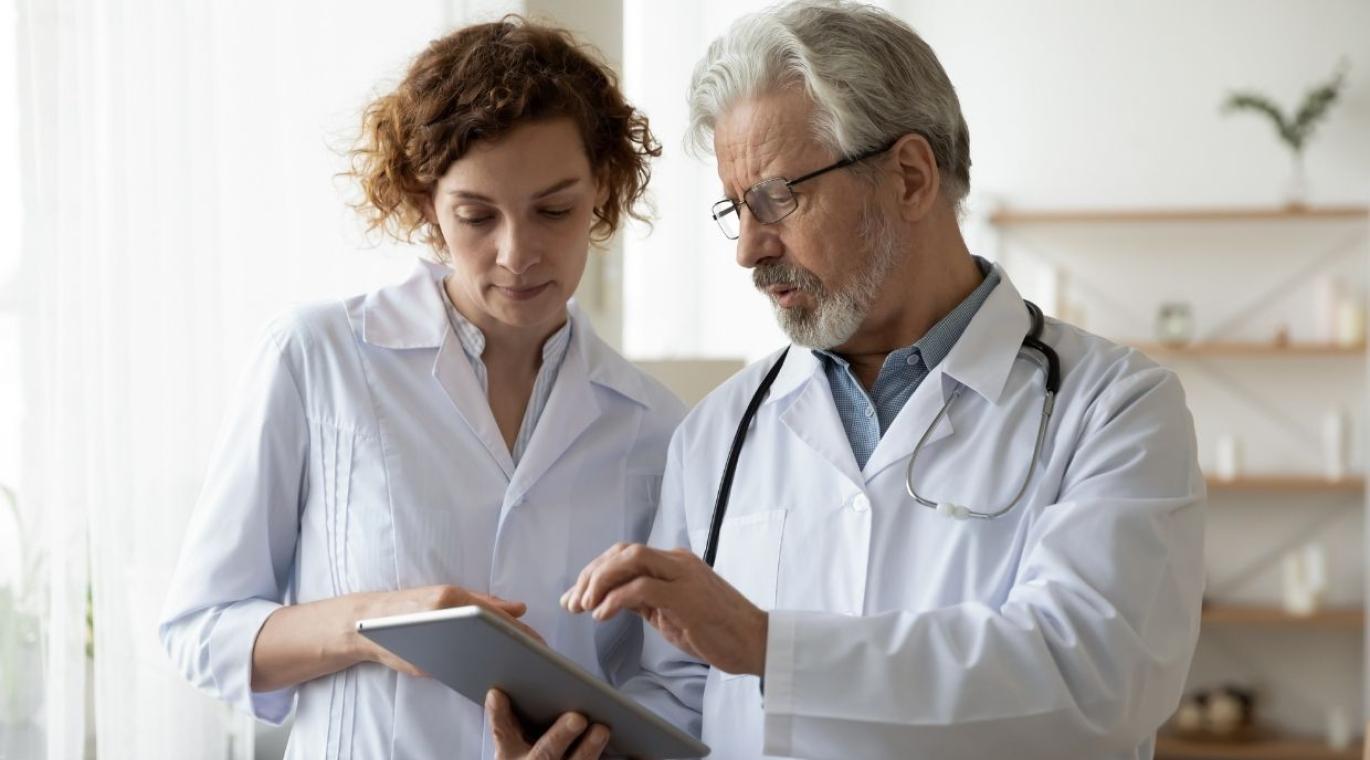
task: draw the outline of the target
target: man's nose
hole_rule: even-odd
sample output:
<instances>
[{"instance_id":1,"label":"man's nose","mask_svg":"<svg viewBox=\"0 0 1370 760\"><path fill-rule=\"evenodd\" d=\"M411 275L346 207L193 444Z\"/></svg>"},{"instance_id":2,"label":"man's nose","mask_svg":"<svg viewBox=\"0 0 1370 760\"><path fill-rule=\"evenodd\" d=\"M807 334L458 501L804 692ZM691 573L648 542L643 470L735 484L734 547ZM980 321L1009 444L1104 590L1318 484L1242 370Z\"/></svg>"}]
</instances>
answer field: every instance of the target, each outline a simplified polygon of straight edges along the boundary
<instances>
[{"instance_id":1,"label":"man's nose","mask_svg":"<svg viewBox=\"0 0 1370 760\"><path fill-rule=\"evenodd\" d=\"M745 207L738 208L739 218L739 234L736 244L736 260L741 267L752 269L767 259L780 256L783 251L783 246L778 234L778 229L773 225L763 225L756 221L750 210Z\"/></svg>"}]
</instances>

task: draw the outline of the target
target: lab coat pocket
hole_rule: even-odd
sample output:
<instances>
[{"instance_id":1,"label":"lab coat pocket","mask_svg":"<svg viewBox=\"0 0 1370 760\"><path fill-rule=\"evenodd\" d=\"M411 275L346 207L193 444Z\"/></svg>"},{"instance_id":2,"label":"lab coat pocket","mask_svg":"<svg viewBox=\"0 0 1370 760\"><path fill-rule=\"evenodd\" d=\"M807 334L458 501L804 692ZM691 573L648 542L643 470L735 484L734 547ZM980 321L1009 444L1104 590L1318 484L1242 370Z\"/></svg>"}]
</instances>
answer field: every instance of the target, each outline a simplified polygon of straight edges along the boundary
<instances>
[{"instance_id":1,"label":"lab coat pocket","mask_svg":"<svg viewBox=\"0 0 1370 760\"><path fill-rule=\"evenodd\" d=\"M778 575L784 527L787 511L780 509L748 514L725 519L722 523L714 569L719 575L747 598L751 603L764 610L772 610L776 602L778 589ZM708 537L708 528L691 532L691 542L696 553L702 554ZM724 680L730 680L739 676L719 673Z\"/></svg>"}]
</instances>

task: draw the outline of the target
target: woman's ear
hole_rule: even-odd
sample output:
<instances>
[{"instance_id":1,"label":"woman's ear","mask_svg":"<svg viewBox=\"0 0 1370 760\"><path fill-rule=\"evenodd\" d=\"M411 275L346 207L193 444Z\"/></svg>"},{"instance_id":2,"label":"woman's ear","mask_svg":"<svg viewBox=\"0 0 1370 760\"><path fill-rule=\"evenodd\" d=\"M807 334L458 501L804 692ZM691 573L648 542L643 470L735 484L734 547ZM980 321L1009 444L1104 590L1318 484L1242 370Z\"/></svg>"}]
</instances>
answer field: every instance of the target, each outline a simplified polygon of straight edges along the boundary
<instances>
[{"instance_id":1,"label":"woman's ear","mask_svg":"<svg viewBox=\"0 0 1370 760\"><path fill-rule=\"evenodd\" d=\"M596 179L595 209L603 209L608 202L610 191L609 192L610 185L602 175Z\"/></svg>"}]
</instances>

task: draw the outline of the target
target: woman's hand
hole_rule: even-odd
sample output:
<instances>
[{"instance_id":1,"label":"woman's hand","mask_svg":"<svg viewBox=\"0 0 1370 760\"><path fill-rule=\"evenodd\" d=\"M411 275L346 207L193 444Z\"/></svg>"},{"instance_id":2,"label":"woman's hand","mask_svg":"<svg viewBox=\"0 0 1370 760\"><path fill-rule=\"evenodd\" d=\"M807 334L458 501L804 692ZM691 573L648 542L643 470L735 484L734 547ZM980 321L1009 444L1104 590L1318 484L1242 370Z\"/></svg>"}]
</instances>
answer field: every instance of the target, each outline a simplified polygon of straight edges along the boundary
<instances>
[{"instance_id":1,"label":"woman's hand","mask_svg":"<svg viewBox=\"0 0 1370 760\"><path fill-rule=\"evenodd\" d=\"M256 692L274 691L337 672L362 662L376 662L408 675L424 675L420 670L356 632L357 620L471 605L481 606L509 620L526 633L541 641L537 633L517 619L526 612L526 605L450 585L436 585L394 591L357 593L319 601L281 607L270 614L259 631L252 653L252 690Z\"/></svg>"},{"instance_id":2,"label":"woman's hand","mask_svg":"<svg viewBox=\"0 0 1370 760\"><path fill-rule=\"evenodd\" d=\"M544 641L533 629L517 619L527 611L524 603L512 601L450 585L436 585L395 591L352 594L343 598L353 600L352 613L348 624L351 637L351 647L358 661L376 662L413 677L426 675L416 667L363 636L355 630L355 621L364 619L429 611L469 605L480 606L505 618L521 630L539 641Z\"/></svg>"},{"instance_id":3,"label":"woman's hand","mask_svg":"<svg viewBox=\"0 0 1370 760\"><path fill-rule=\"evenodd\" d=\"M492 689L487 693L485 703L486 717L496 744L496 756L498 760L595 760L600 757L607 745L610 735L609 729L601 724L590 725L584 717L576 713L565 713L534 743L530 745L508 699L502 692Z\"/></svg>"}]
</instances>

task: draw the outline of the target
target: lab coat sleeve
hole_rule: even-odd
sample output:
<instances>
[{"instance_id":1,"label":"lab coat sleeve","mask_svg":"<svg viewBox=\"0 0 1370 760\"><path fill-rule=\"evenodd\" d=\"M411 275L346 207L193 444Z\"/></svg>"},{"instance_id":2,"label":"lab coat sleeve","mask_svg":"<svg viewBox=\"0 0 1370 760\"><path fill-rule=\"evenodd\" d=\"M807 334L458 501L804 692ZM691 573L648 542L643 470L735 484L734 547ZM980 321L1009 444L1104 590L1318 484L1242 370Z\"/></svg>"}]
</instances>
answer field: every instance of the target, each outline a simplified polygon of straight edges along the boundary
<instances>
[{"instance_id":1,"label":"lab coat sleeve","mask_svg":"<svg viewBox=\"0 0 1370 760\"><path fill-rule=\"evenodd\" d=\"M1087 413L1064 476L1058 502L1042 510L1031 528L1014 583L1001 607L969 603L918 613L895 612L864 617L789 611L771 613L766 667L765 752L805 758L888 757L988 758L1087 757L1129 750L1148 741L1177 705L1196 642L1202 591L1202 511L1206 491L1197 463L1193 426L1178 379L1166 370L1150 367L1126 375L1101 392Z\"/></svg>"},{"instance_id":2,"label":"lab coat sleeve","mask_svg":"<svg viewBox=\"0 0 1370 760\"><path fill-rule=\"evenodd\" d=\"M692 657L669 643L651 626L643 623L644 634L641 671L622 685L621 691L696 738L700 736L704 686L709 669L708 665ZM668 452L663 479L660 507L653 525L649 545L661 549L690 548L690 543L684 508L682 437L679 431L674 437Z\"/></svg>"},{"instance_id":3,"label":"lab coat sleeve","mask_svg":"<svg viewBox=\"0 0 1370 760\"><path fill-rule=\"evenodd\" d=\"M294 689L255 694L251 689L252 652L258 632L267 617L282 605L293 567L306 465L308 431L302 399L291 364L291 342L283 330L273 327L250 366L239 405L229 413L186 536L159 627L160 638L174 665L194 686L268 723L281 724L293 707Z\"/></svg>"}]
</instances>

